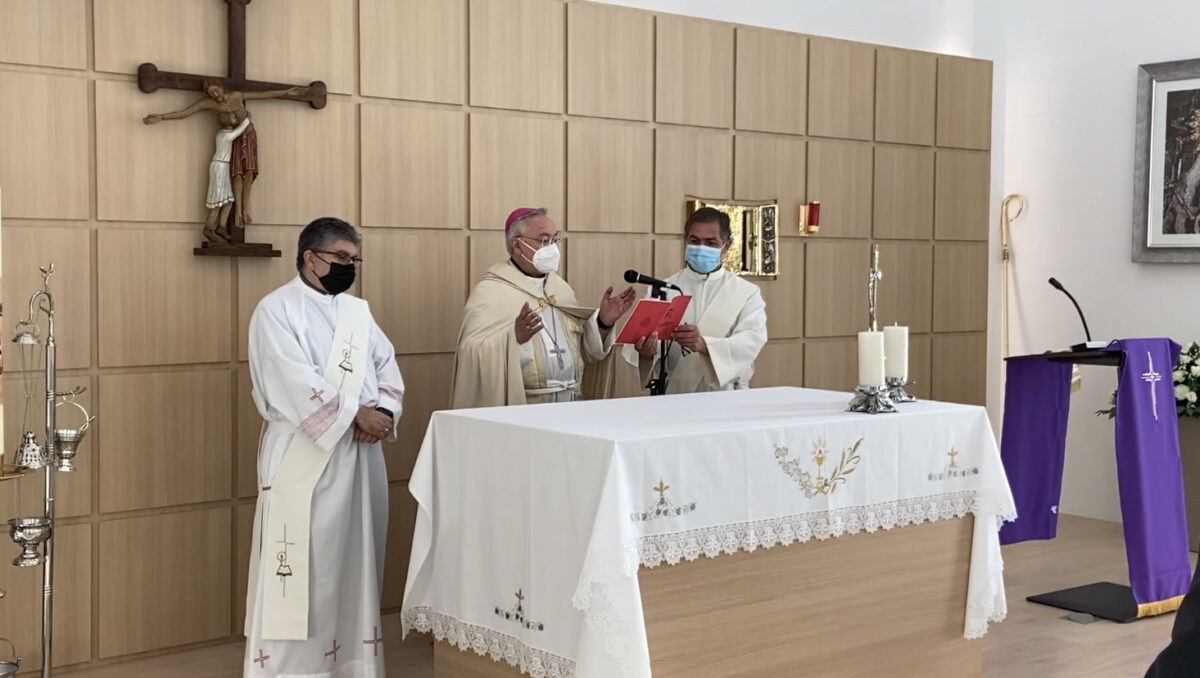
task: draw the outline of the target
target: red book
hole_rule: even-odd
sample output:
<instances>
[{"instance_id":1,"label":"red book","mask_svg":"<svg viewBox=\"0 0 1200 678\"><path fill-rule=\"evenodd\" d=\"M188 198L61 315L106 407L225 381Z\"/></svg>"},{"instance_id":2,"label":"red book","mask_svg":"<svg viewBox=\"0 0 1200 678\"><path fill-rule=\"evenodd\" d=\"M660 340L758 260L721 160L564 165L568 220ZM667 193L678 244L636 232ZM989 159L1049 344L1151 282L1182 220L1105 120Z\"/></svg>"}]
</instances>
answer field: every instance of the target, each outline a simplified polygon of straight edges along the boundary
<instances>
[{"instance_id":1,"label":"red book","mask_svg":"<svg viewBox=\"0 0 1200 678\"><path fill-rule=\"evenodd\" d=\"M691 299L690 296L679 295L669 302L652 299L643 299L638 302L619 335L615 343L631 345L653 333L657 333L659 340L670 340L682 319Z\"/></svg>"}]
</instances>

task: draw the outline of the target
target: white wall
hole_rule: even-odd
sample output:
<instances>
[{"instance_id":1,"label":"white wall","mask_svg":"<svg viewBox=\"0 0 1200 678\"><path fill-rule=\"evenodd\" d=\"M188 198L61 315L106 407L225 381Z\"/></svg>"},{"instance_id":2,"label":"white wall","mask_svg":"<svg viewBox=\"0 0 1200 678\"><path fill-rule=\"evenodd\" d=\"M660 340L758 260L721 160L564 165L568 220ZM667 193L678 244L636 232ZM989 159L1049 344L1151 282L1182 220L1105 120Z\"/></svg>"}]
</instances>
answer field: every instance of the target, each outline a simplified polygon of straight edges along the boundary
<instances>
[{"instance_id":1,"label":"white wall","mask_svg":"<svg viewBox=\"0 0 1200 678\"><path fill-rule=\"evenodd\" d=\"M1061 348L1081 339L1082 330L1069 300L1046 284L1047 277L1055 276L1075 295L1087 315L1094 339L1166 335L1181 343L1200 338L1200 314L1192 311L1191 292L1200 281L1200 268L1194 265L1131 264L1132 183L1137 71L1138 64L1200 57L1193 26L1200 25L1200 4L1163 1L1040 2L1032 0L980 0L980 29L999 44L1007 75L1003 186L1027 197L1027 212L1013 225L1014 279L1012 346L1013 353ZM1112 368L1083 368L1084 387L1073 396L1061 511L1119 521L1112 423L1091 413L1105 404L1116 378Z\"/></svg>"},{"instance_id":2,"label":"white wall","mask_svg":"<svg viewBox=\"0 0 1200 678\"><path fill-rule=\"evenodd\" d=\"M597 0L602 2L655 11L885 45L957 55L970 56L974 37L975 1L970 0Z\"/></svg>"}]
</instances>

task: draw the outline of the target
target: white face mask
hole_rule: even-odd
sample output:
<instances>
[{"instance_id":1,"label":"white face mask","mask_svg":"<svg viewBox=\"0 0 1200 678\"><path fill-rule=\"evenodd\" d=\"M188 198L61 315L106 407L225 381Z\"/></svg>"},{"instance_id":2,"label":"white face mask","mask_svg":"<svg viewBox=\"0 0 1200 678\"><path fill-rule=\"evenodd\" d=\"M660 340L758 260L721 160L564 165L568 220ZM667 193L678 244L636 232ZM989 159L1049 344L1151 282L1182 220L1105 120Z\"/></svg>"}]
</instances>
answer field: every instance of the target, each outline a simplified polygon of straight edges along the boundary
<instances>
[{"instance_id":1,"label":"white face mask","mask_svg":"<svg viewBox=\"0 0 1200 678\"><path fill-rule=\"evenodd\" d=\"M536 270L543 274L555 273L559 267L561 254L557 242L535 250L531 259L527 258ZM520 240L520 242L532 250L532 247Z\"/></svg>"}]
</instances>

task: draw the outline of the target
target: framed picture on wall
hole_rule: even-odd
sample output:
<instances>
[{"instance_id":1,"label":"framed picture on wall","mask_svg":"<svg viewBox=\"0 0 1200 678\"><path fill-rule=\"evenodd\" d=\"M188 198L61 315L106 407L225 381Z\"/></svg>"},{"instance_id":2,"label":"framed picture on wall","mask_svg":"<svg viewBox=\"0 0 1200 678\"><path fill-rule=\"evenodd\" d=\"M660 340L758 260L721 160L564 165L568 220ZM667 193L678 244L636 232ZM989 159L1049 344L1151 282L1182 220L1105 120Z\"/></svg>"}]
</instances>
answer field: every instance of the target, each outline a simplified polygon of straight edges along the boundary
<instances>
[{"instance_id":1,"label":"framed picture on wall","mask_svg":"<svg viewBox=\"0 0 1200 678\"><path fill-rule=\"evenodd\" d=\"M1133 235L1132 262L1184 263L1200 262L1200 59L1139 65L1134 184Z\"/></svg>"}]
</instances>

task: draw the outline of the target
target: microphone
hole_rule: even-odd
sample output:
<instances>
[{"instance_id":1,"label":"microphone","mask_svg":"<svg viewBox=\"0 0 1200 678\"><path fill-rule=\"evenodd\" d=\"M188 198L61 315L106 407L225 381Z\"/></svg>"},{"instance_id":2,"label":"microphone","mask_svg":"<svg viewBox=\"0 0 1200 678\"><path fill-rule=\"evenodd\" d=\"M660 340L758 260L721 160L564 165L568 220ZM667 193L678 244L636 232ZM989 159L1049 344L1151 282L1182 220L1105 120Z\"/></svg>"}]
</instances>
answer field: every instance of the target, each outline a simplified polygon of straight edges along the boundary
<instances>
[{"instance_id":1,"label":"microphone","mask_svg":"<svg viewBox=\"0 0 1200 678\"><path fill-rule=\"evenodd\" d=\"M1051 286L1065 294L1072 302L1076 309L1079 316L1085 332L1086 342L1072 346L1070 350L1078 351L1095 348L1104 348L1109 342L1099 341L1092 342L1090 332L1083 313L1077 301L1056 278L1052 277L1048 281Z\"/></svg>"},{"instance_id":2,"label":"microphone","mask_svg":"<svg viewBox=\"0 0 1200 678\"><path fill-rule=\"evenodd\" d=\"M673 284L648 276L639 273L634 270L630 269L625 271L624 276L625 282L632 284L642 284L662 288L671 289L682 292L679 287Z\"/></svg>"}]
</instances>

